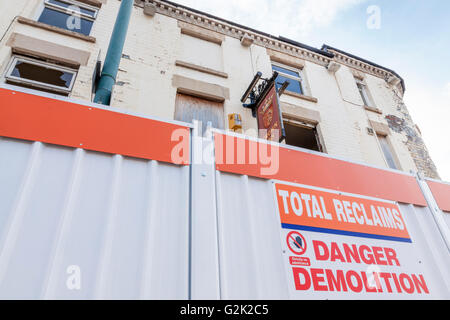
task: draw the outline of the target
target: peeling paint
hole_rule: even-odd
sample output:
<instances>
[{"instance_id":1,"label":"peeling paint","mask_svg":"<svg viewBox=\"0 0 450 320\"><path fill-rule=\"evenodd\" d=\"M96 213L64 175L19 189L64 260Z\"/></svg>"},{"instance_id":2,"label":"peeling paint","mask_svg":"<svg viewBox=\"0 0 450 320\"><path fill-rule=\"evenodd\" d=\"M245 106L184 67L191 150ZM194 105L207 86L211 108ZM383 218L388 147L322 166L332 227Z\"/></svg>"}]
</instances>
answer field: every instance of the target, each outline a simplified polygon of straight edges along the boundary
<instances>
[{"instance_id":1,"label":"peeling paint","mask_svg":"<svg viewBox=\"0 0 450 320\"><path fill-rule=\"evenodd\" d=\"M386 115L385 118L386 119L390 129L398 133L402 134L406 137L406 141L404 141L419 172L423 174L428 177L436 179L440 179L435 165L430 156L423 140L420 134L417 130L415 125L412 122L394 115ZM408 113L408 118L411 119L409 115Z\"/></svg>"}]
</instances>

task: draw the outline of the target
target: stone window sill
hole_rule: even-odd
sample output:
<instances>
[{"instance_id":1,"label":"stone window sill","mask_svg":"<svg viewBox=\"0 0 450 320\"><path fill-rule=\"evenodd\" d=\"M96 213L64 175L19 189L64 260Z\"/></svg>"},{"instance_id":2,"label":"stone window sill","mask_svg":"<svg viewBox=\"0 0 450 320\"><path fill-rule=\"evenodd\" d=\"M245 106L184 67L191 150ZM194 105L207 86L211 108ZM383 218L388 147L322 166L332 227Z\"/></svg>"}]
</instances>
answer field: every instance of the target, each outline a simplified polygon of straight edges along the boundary
<instances>
[{"instance_id":1,"label":"stone window sill","mask_svg":"<svg viewBox=\"0 0 450 320\"><path fill-rule=\"evenodd\" d=\"M375 107L372 107L364 105L364 108L369 111L380 114L383 114L383 112L379 109Z\"/></svg>"},{"instance_id":2,"label":"stone window sill","mask_svg":"<svg viewBox=\"0 0 450 320\"><path fill-rule=\"evenodd\" d=\"M212 69L194 64L178 60L175 62L176 66L178 66L186 68L193 70L199 71L205 73L210 74L224 78L228 78L228 74L223 72Z\"/></svg>"},{"instance_id":3,"label":"stone window sill","mask_svg":"<svg viewBox=\"0 0 450 320\"><path fill-rule=\"evenodd\" d=\"M305 100L315 103L319 102L318 101L318 99L310 96L308 96L294 92L286 90L285 89L284 94L295 97Z\"/></svg>"},{"instance_id":4,"label":"stone window sill","mask_svg":"<svg viewBox=\"0 0 450 320\"><path fill-rule=\"evenodd\" d=\"M94 43L96 42L96 38L91 36L87 36L73 31L67 30L47 24L23 17L19 17L17 21L22 24L23 24L43 29L57 33L80 39L85 41Z\"/></svg>"}]
</instances>

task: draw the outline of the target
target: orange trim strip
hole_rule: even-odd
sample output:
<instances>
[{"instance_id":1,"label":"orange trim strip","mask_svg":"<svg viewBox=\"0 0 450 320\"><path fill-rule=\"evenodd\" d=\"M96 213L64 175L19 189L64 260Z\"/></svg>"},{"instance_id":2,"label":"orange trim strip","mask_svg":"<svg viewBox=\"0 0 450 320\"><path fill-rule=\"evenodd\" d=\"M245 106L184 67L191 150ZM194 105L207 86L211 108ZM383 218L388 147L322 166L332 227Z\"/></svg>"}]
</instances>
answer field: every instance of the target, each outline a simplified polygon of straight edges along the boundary
<instances>
[{"instance_id":1,"label":"orange trim strip","mask_svg":"<svg viewBox=\"0 0 450 320\"><path fill-rule=\"evenodd\" d=\"M101 109L93 107L0 88L0 136L36 141L121 155L186 165L189 164L190 154L190 129L183 126ZM172 157L172 150L176 151L175 157Z\"/></svg>"},{"instance_id":2,"label":"orange trim strip","mask_svg":"<svg viewBox=\"0 0 450 320\"><path fill-rule=\"evenodd\" d=\"M430 181L428 180L426 181L440 209L444 211L450 212L450 185L445 183L441 183L434 181Z\"/></svg>"},{"instance_id":3,"label":"orange trim strip","mask_svg":"<svg viewBox=\"0 0 450 320\"><path fill-rule=\"evenodd\" d=\"M274 179L313 186L400 202L426 206L426 201L414 177L407 175L353 163L282 147L273 146L274 159L270 162L270 148L267 148L269 157L263 157L267 152L261 152L260 146L264 146L264 143L256 142L241 138L215 133L216 169L222 171L269 179ZM239 153L237 149L238 144L244 146L245 154ZM249 150L257 150L257 157L249 156ZM232 143L234 147L227 147ZM219 151L223 150L223 154ZM278 163L274 163L278 159Z\"/></svg>"}]
</instances>

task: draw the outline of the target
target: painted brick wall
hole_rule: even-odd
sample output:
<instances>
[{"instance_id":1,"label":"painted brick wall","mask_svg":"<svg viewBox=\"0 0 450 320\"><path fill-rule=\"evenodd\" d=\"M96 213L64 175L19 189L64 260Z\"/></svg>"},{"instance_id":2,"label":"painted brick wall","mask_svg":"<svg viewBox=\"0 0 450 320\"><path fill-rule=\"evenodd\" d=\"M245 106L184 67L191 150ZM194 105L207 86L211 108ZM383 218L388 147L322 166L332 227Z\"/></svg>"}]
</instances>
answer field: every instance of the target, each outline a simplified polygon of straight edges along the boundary
<instances>
[{"instance_id":1,"label":"painted brick wall","mask_svg":"<svg viewBox=\"0 0 450 320\"><path fill-rule=\"evenodd\" d=\"M256 120L251 115L251 110L243 108L239 100L256 72L261 71L264 77L271 77L271 62L265 47L257 45L245 47L234 37L226 36L221 46L223 71L229 75L225 78L177 66L174 62L182 57L180 41L181 34L177 19L158 13L153 17L144 15L142 7L134 6L116 83L111 102L112 106L164 119L173 119L176 91L172 84L173 75L179 75L229 88L231 97L224 102L224 114L237 113L242 114L244 130L254 129L252 135L256 135ZM328 153L346 158L379 166L386 166L380 147L375 136L368 134L369 120L388 124L392 130L389 138L402 169L406 171L418 170L430 177L438 177L435 167L397 90L389 86L384 79L369 74L365 74L365 81L377 108L381 109L382 115L365 110L350 67L343 65L335 74L328 72L324 66L311 61L305 61L304 72L308 82L311 96L318 99L317 103L286 95L281 97L281 102L321 112L320 130ZM93 43L14 22L14 17L23 16L32 19L36 18L42 4L41 0L16 0L13 7L5 1L0 2L0 31L3 37L0 47L0 70L2 78L11 56L11 49L5 45L10 33L15 32L91 52L88 65L80 67L71 98L92 101L92 76L98 56L103 61L106 53L116 15L120 4L120 0L107 0L100 11L91 34L97 41ZM199 50L197 59L210 53Z\"/></svg>"}]
</instances>

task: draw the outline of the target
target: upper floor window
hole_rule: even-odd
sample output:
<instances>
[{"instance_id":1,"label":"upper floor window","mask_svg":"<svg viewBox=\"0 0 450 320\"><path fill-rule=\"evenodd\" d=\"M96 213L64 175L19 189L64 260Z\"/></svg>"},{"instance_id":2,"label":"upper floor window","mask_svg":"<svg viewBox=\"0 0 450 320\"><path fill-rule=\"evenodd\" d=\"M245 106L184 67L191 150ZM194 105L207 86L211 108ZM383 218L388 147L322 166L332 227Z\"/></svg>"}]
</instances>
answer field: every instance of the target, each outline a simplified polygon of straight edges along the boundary
<instances>
[{"instance_id":1,"label":"upper floor window","mask_svg":"<svg viewBox=\"0 0 450 320\"><path fill-rule=\"evenodd\" d=\"M387 136L383 135L377 133L377 137L379 141L385 160L389 168L394 169L399 169L394 153L390 144L388 140Z\"/></svg>"},{"instance_id":2,"label":"upper floor window","mask_svg":"<svg viewBox=\"0 0 450 320\"><path fill-rule=\"evenodd\" d=\"M371 104L368 92L367 87L363 81L358 79L356 79L356 83L361 97L364 105L367 106L372 106L372 104Z\"/></svg>"},{"instance_id":3,"label":"upper floor window","mask_svg":"<svg viewBox=\"0 0 450 320\"><path fill-rule=\"evenodd\" d=\"M276 79L276 85L278 90L286 80L289 84L286 90L300 94L304 94L303 86L302 81L301 71L298 69L286 66L276 63L272 63L272 70L280 73Z\"/></svg>"},{"instance_id":4,"label":"upper floor window","mask_svg":"<svg viewBox=\"0 0 450 320\"><path fill-rule=\"evenodd\" d=\"M288 119L284 119L284 125L286 137L286 144L298 147L312 150L322 152L324 151L320 139L317 125L298 120Z\"/></svg>"},{"instance_id":5,"label":"upper floor window","mask_svg":"<svg viewBox=\"0 0 450 320\"><path fill-rule=\"evenodd\" d=\"M195 65L207 68L218 71L223 71L223 57L222 48L221 44L210 41L205 40L197 37L182 33L180 39L180 49L179 59L182 61L194 64ZM202 54L198 54L201 52Z\"/></svg>"},{"instance_id":6,"label":"upper floor window","mask_svg":"<svg viewBox=\"0 0 450 320\"><path fill-rule=\"evenodd\" d=\"M44 23L68 30L80 33L85 35L89 35L98 12L98 8L93 7L73 0L44 0L44 7L37 21Z\"/></svg>"},{"instance_id":7,"label":"upper floor window","mask_svg":"<svg viewBox=\"0 0 450 320\"><path fill-rule=\"evenodd\" d=\"M34 59L17 56L13 56L12 60L5 76L6 82L28 88L30 88L58 94L67 95L71 92L77 72L75 70L57 65Z\"/></svg>"}]
</instances>

